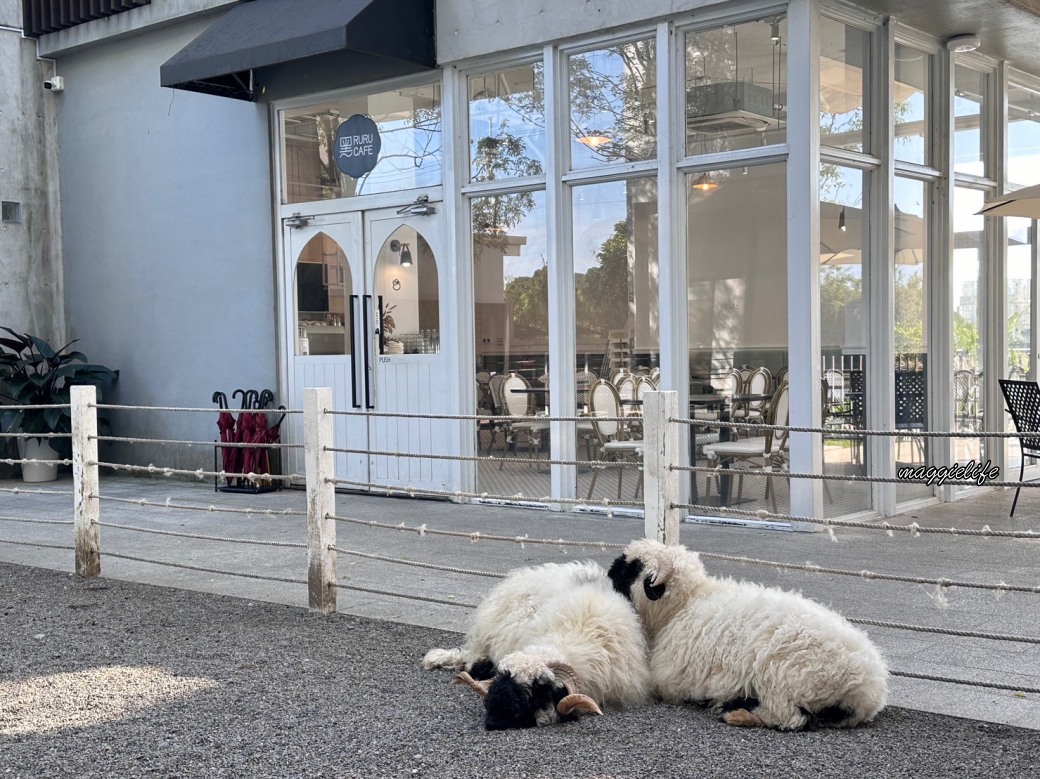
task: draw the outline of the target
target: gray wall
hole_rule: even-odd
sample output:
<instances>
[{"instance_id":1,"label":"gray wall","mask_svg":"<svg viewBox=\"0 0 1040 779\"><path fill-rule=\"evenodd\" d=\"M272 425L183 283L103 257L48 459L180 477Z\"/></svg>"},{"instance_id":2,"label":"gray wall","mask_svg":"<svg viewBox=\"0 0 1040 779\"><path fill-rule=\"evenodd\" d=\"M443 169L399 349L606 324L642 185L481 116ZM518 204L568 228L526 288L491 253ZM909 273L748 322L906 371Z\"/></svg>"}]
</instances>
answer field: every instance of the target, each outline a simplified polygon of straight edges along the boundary
<instances>
[{"instance_id":1,"label":"gray wall","mask_svg":"<svg viewBox=\"0 0 1040 779\"><path fill-rule=\"evenodd\" d=\"M91 360L121 370L120 380L106 401L149 406L209 407L214 390L278 388L270 159L266 106L159 87L159 66L208 26L208 18L143 31L58 55L58 71L65 79L65 92L59 96L60 171L68 330ZM115 411L111 414L115 435L212 441L216 434L215 415ZM212 449L123 444L102 452L102 459L195 468L212 464Z\"/></svg>"},{"instance_id":2,"label":"gray wall","mask_svg":"<svg viewBox=\"0 0 1040 779\"><path fill-rule=\"evenodd\" d=\"M57 158L56 96L43 90L42 82L52 74L52 63L36 60L35 41L21 37L21 3L17 0L0 0L0 73L3 77L0 92L0 200L21 203L22 222L0 224L0 325L41 336L53 342L64 338L64 315L62 299Z\"/></svg>"},{"instance_id":3,"label":"gray wall","mask_svg":"<svg viewBox=\"0 0 1040 779\"><path fill-rule=\"evenodd\" d=\"M622 2L618 0L526 0L522 2L489 2L485 0L437 0L437 57L440 64L473 57L604 31L623 25L663 16L693 11L703 7L717 4L722 0L640 0L636 2Z\"/></svg>"}]
</instances>

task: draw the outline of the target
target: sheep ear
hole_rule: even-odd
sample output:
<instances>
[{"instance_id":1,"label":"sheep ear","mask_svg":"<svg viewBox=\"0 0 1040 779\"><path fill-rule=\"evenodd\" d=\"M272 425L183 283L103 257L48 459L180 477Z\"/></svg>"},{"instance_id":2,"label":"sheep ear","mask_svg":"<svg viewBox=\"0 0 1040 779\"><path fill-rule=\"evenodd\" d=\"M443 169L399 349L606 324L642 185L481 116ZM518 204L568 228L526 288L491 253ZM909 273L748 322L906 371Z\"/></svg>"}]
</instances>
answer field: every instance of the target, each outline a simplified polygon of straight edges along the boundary
<instances>
[{"instance_id":1,"label":"sheep ear","mask_svg":"<svg viewBox=\"0 0 1040 779\"><path fill-rule=\"evenodd\" d=\"M661 598L665 593L666 587L664 584L656 585L651 584L651 581L649 576L643 578L644 593L648 600L655 601Z\"/></svg>"}]
</instances>

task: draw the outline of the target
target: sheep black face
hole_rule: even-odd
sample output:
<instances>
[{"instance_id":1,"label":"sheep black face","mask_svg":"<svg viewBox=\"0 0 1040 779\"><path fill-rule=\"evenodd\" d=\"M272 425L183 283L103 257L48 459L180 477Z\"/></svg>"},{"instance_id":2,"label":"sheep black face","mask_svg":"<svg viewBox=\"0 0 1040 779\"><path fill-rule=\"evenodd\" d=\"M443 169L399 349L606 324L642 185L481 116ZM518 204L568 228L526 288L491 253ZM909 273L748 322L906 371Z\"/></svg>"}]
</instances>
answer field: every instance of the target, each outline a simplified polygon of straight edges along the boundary
<instances>
[{"instance_id":1,"label":"sheep black face","mask_svg":"<svg viewBox=\"0 0 1040 779\"><path fill-rule=\"evenodd\" d=\"M556 707L568 694L566 687L558 682L535 678L529 685L520 683L507 671L498 676L492 683L484 699L485 711L485 726L487 730L500 730L533 727L577 719L577 713L560 714Z\"/></svg>"},{"instance_id":2,"label":"sheep black face","mask_svg":"<svg viewBox=\"0 0 1040 779\"><path fill-rule=\"evenodd\" d=\"M486 680L476 680L466 670L454 676L453 683L464 684L476 691L485 701L485 727L489 730L527 728L574 720L580 712L599 715L603 712L592 698L578 691L577 677L572 667L562 662L541 663L519 651L504 658L498 674Z\"/></svg>"},{"instance_id":3,"label":"sheep black face","mask_svg":"<svg viewBox=\"0 0 1040 779\"><path fill-rule=\"evenodd\" d=\"M652 579L660 577L644 576L645 567L643 562L638 558L631 560L622 555L615 559L608 572L609 577L615 590L630 600L632 599L632 588L642 577L642 584L644 593L648 600L654 601L659 599L665 594L665 584L652 584Z\"/></svg>"}]
</instances>

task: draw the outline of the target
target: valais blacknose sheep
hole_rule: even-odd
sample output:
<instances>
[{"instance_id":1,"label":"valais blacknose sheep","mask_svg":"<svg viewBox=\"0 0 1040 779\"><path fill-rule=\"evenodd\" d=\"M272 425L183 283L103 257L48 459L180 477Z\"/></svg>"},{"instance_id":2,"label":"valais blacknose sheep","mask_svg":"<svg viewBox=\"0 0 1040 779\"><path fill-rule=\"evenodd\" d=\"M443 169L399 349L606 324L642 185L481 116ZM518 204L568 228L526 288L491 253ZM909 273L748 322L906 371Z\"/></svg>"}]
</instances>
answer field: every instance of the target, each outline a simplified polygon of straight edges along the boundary
<instances>
[{"instance_id":1,"label":"valais blacknose sheep","mask_svg":"<svg viewBox=\"0 0 1040 779\"><path fill-rule=\"evenodd\" d=\"M707 575L697 553L680 546L668 546L645 538L629 544L613 564L608 574L618 591L630 597L645 626L650 646L650 662L654 691L668 703L694 701L715 706L729 725L795 730L816 726L851 727L870 720L886 705L888 673L881 656L867 636L836 613L796 593Z\"/></svg>"},{"instance_id":2,"label":"valais blacknose sheep","mask_svg":"<svg viewBox=\"0 0 1040 779\"><path fill-rule=\"evenodd\" d=\"M602 714L600 706L627 706L647 701L651 692L645 633L631 603L614 589L603 568L594 562L574 562L565 564L547 564L515 570L493 588L474 613L463 647L448 649L430 649L423 661L423 668L448 668L460 670L453 681L467 684L484 698L486 729L493 730L538 726L575 719L579 712Z\"/></svg>"}]
</instances>

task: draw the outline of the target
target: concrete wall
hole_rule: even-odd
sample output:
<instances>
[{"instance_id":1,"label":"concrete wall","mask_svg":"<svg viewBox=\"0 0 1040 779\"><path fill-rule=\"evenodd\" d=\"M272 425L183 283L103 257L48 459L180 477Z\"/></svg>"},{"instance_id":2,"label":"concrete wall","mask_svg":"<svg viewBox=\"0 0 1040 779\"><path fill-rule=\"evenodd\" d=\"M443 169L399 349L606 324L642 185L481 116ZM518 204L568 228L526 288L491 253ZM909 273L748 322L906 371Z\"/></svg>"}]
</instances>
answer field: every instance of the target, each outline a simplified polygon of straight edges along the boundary
<instances>
[{"instance_id":1,"label":"concrete wall","mask_svg":"<svg viewBox=\"0 0 1040 779\"><path fill-rule=\"evenodd\" d=\"M485 0L438 0L437 5L437 56L439 64L565 39L572 36L587 35L661 16L693 12L697 9L718 4L721 0L641 0L637 2L620 2L616 0L527 0L523 2L489 2Z\"/></svg>"},{"instance_id":2,"label":"concrete wall","mask_svg":"<svg viewBox=\"0 0 1040 779\"><path fill-rule=\"evenodd\" d=\"M270 159L266 106L159 87L159 66L208 26L208 18L152 29L59 54L58 69L65 80L65 92L58 96L66 305L69 331L91 360L122 371L114 392L105 399L137 405L208 407L215 389L229 393L236 388L278 388ZM212 441L216 434L215 418L205 414L112 412L115 435ZM212 465L212 449L121 445L101 459L194 468Z\"/></svg>"},{"instance_id":3,"label":"concrete wall","mask_svg":"<svg viewBox=\"0 0 1040 779\"><path fill-rule=\"evenodd\" d=\"M21 203L21 223L0 222L0 325L41 336L53 342L64 338L64 330L57 166L56 96L45 91L41 83L52 74L52 63L37 60L35 41L21 37L21 3L17 0L0 0L0 72L3 86L0 90L0 200Z\"/></svg>"}]
</instances>

